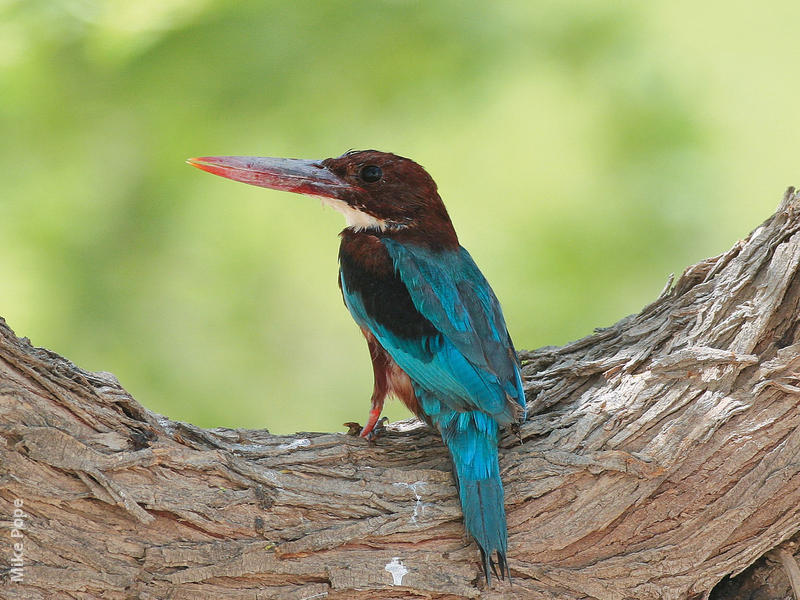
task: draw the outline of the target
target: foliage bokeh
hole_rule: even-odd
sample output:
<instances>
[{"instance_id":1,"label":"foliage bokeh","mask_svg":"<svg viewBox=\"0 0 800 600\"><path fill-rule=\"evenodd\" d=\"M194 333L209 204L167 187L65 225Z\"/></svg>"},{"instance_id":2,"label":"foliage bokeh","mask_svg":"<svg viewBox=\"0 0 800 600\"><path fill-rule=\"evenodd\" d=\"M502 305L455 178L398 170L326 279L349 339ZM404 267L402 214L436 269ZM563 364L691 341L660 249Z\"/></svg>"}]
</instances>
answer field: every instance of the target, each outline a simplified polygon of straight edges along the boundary
<instances>
[{"instance_id":1,"label":"foliage bokeh","mask_svg":"<svg viewBox=\"0 0 800 600\"><path fill-rule=\"evenodd\" d=\"M518 348L564 343L639 310L659 293L670 273L723 250L771 213L786 185L795 183L800 113L796 108L800 59L794 28L800 5L786 1L744 10L727 3L543 2L273 1L169 0L3 0L0 8L0 312L18 333L69 357L86 369L111 371L150 409L201 425L266 427L275 432L341 429L341 422L366 418L372 375L364 343L341 303L336 283L336 256L341 217L312 200L250 187L206 175L182 164L189 155L244 154L322 158L353 148L385 149L419 160L434 176L460 235L500 297ZM396 402L387 414L407 416Z\"/></svg>"}]
</instances>

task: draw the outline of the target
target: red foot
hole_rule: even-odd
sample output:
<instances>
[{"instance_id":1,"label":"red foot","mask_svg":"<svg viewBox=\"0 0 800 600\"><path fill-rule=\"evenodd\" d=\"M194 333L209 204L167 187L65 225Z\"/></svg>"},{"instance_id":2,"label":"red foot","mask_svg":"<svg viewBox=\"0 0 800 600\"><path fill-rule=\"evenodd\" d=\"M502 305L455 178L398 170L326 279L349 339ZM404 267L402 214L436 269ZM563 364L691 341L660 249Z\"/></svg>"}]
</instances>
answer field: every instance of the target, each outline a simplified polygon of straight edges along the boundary
<instances>
[{"instance_id":1,"label":"red foot","mask_svg":"<svg viewBox=\"0 0 800 600\"><path fill-rule=\"evenodd\" d=\"M366 438L371 434L377 423L380 417L382 409L382 405L377 407L372 408L369 413L369 417L368 421L364 427L361 431L360 436Z\"/></svg>"}]
</instances>

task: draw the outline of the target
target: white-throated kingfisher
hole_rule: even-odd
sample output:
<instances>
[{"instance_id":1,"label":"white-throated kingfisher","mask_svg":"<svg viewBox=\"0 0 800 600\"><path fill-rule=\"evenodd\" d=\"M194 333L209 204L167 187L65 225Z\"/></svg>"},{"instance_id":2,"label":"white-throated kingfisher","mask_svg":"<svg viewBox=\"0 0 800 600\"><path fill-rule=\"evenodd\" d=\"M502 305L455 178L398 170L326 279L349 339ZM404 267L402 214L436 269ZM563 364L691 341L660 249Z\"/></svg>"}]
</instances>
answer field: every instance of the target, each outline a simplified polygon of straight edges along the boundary
<instances>
[{"instance_id":1,"label":"white-throated kingfisher","mask_svg":"<svg viewBox=\"0 0 800 600\"><path fill-rule=\"evenodd\" d=\"M502 578L509 573L507 558L507 533L503 490L498 463L499 427L518 422L525 415L525 400L518 360L497 297L467 251L461 246L433 179L414 161L389 153L366 149L319 161L292 159L232 156L189 158L189 164L211 173L257 186L315 196L345 215L347 226L341 233L339 283L345 304L367 340L375 374L369 419L360 435L369 436L378 422L385 398L393 393L419 418L438 430L452 457L466 528L480 546L484 574L489 581L491 569Z\"/></svg>"}]
</instances>

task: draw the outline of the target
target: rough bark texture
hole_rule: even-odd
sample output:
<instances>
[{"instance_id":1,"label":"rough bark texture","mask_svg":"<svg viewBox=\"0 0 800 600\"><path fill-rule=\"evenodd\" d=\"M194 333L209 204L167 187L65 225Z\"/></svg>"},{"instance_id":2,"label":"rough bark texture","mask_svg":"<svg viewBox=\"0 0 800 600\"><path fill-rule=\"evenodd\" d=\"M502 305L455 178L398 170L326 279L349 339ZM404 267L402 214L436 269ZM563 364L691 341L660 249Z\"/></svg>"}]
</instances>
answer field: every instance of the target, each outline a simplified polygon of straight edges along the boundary
<instances>
[{"instance_id":1,"label":"rough bark texture","mask_svg":"<svg viewBox=\"0 0 800 600\"><path fill-rule=\"evenodd\" d=\"M109 373L89 373L51 352L33 347L0 322L0 515L4 521L0 546L0 596L19 598L349 598L507 598L566 599L791 598L793 538L800 530L800 332L798 328L800 241L800 196L790 189L775 215L726 253L693 266L639 314L564 347L521 352L531 416L518 437L508 434L501 447L510 534L509 559L514 585L498 582L487 590L479 576L477 547L465 538L447 455L436 435L414 423L396 423L376 445L342 434L271 435L262 431L199 428L155 415L138 404ZM13 542L22 543L21 559L12 555Z\"/></svg>"}]
</instances>

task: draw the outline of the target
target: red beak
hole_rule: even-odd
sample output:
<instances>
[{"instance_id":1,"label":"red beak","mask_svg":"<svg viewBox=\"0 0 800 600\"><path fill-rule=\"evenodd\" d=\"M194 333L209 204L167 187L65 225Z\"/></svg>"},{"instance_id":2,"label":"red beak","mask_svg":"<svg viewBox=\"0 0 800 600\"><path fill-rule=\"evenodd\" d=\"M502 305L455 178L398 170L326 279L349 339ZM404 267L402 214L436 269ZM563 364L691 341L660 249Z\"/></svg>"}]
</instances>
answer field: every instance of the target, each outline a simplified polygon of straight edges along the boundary
<instances>
[{"instance_id":1,"label":"red beak","mask_svg":"<svg viewBox=\"0 0 800 600\"><path fill-rule=\"evenodd\" d=\"M210 173L256 186L308 195L335 198L340 198L343 191L353 188L334 174L318 161L294 159L240 156L214 156L187 159L188 164Z\"/></svg>"}]
</instances>

